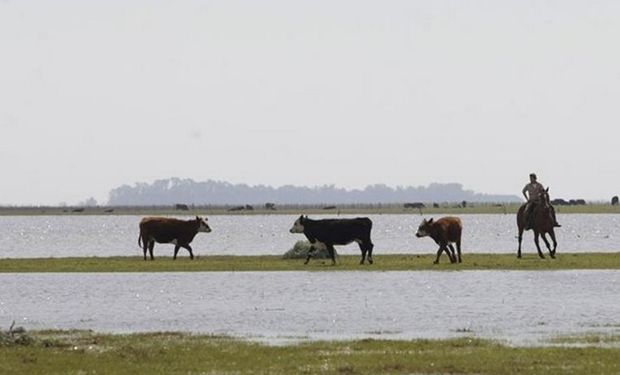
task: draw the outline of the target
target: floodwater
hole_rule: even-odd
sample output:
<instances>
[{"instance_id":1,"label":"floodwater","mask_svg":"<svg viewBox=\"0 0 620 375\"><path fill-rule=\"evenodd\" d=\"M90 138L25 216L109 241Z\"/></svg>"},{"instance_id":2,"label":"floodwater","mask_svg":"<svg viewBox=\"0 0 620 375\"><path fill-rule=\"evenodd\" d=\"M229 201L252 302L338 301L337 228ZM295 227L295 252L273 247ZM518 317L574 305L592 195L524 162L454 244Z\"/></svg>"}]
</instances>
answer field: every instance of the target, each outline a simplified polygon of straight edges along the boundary
<instances>
[{"instance_id":1,"label":"floodwater","mask_svg":"<svg viewBox=\"0 0 620 375\"><path fill-rule=\"evenodd\" d=\"M134 256L143 254L138 245L138 226L141 216L1 216L0 221L0 258L95 256ZM209 217L209 223L214 232L198 234L192 245L197 256L220 255L279 255L291 248L296 241L305 239L303 235L288 233L297 215L217 215ZM619 238L620 214L566 214L557 216L564 227L557 229L558 253L577 252L620 252ZM490 214L486 215L460 215L463 222L463 253L514 253L517 248L515 215ZM375 245L374 255L390 253L417 254L436 252L436 246L430 238L415 239L414 233L422 219L421 215L369 215L373 222L372 238ZM523 252L535 252L532 232L525 232ZM155 245L155 256L171 256L173 245ZM356 244L337 247L339 254L360 254ZM179 255L188 256L183 248ZM316 216L314 218L335 216Z\"/></svg>"},{"instance_id":2,"label":"floodwater","mask_svg":"<svg viewBox=\"0 0 620 375\"><path fill-rule=\"evenodd\" d=\"M406 272L256 272L166 273L28 274L0 274L0 322L7 327L13 320L27 329L91 329L104 332L180 331L227 335L277 344L293 340L381 338L386 339L445 338L467 336L496 339L517 345L531 345L559 335L593 333L620 333L620 271L600 271L553 271L537 272L515 271Z\"/></svg>"}]
</instances>

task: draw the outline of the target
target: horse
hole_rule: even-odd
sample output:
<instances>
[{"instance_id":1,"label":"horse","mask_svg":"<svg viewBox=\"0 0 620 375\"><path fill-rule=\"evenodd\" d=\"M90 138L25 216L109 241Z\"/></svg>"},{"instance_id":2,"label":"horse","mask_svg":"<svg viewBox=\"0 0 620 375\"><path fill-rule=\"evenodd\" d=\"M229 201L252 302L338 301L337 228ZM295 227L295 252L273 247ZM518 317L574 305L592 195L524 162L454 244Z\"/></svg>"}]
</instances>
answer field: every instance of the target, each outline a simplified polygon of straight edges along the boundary
<instances>
[{"instance_id":1,"label":"horse","mask_svg":"<svg viewBox=\"0 0 620 375\"><path fill-rule=\"evenodd\" d=\"M534 233L534 241L536 245L539 257L543 259L545 258L539 246L539 236L541 236L547 248L548 248L550 257L555 258L557 243L554 228L554 210L550 203L548 192L550 188L547 188L542 195L541 201L537 206L532 209L534 210L531 214L531 221L530 226ZM521 259L521 251L522 235L525 228L525 210L526 204L523 204L519 209L517 215L518 239L518 248L517 257ZM553 248L552 250L549 242L546 237L547 232L549 234L553 243Z\"/></svg>"}]
</instances>

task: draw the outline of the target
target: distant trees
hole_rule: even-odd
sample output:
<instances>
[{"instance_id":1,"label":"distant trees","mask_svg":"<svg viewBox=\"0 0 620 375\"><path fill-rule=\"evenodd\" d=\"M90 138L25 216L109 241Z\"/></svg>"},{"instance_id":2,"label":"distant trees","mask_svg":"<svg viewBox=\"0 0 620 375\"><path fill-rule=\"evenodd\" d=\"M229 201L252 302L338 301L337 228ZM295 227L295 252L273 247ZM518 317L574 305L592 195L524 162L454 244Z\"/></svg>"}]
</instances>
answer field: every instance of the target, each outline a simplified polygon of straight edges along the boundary
<instances>
[{"instance_id":1,"label":"distant trees","mask_svg":"<svg viewBox=\"0 0 620 375\"><path fill-rule=\"evenodd\" d=\"M179 202L185 202L189 204L220 204L239 205L272 203L274 208L276 204L349 204L360 203L364 204L412 202L459 202L465 200L469 202L519 202L519 197L511 195L490 195L476 193L470 190L464 190L462 185L457 183L443 184L434 183L427 186L414 187L410 186L393 188L383 184L370 185L363 189L348 190L331 185L311 187L286 185L277 188L263 185L252 186L245 184L233 184L226 182L212 180L197 182L190 179L170 178L155 181L151 183L137 183L133 186L123 185L110 191L108 204L121 206L126 205L173 205Z\"/></svg>"}]
</instances>

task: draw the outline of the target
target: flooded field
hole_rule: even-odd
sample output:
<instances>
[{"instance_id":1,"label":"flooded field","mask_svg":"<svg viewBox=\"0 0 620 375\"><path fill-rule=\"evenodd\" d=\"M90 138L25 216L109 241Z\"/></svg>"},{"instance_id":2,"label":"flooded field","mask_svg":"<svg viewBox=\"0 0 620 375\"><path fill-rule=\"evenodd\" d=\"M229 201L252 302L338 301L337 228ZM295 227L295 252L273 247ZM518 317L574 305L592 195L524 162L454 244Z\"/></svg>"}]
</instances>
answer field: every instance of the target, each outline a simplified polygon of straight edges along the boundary
<instances>
[{"instance_id":1,"label":"flooded field","mask_svg":"<svg viewBox=\"0 0 620 375\"><path fill-rule=\"evenodd\" d=\"M141 250L138 246L138 226L141 216L0 216L0 258L92 256L130 256L141 255ZM195 252L198 256L219 255L273 255L282 254L293 246L296 241L305 239L303 235L288 233L297 215L217 215L209 218L212 233L198 235L192 244ZM558 252L620 252L620 214L564 214L557 218L564 226L557 231L559 245ZM464 227L463 238L464 253L511 253L517 251L515 215L489 214L461 215ZM418 239L413 235L422 219L420 215L386 215L370 215L373 222L372 238L375 245L375 254L388 253L421 254L437 251L435 245L429 238ZM524 240L524 253L535 252L532 232L526 232ZM170 256L174 247L170 245L156 245L155 256ZM358 254L359 250L356 244L337 248L340 254ZM182 249L179 255L188 256Z\"/></svg>"},{"instance_id":2,"label":"flooded field","mask_svg":"<svg viewBox=\"0 0 620 375\"><path fill-rule=\"evenodd\" d=\"M377 338L404 339L473 336L503 340L520 345L539 343L557 335L592 333L620 333L620 305L617 300L620 287L620 271L557 271L537 272L464 271L460 272L284 272L117 274L0 274L0 322L6 325L13 321L28 329L60 328L65 329L75 328L109 332L182 331L229 335L277 343L300 339L336 339Z\"/></svg>"}]
</instances>

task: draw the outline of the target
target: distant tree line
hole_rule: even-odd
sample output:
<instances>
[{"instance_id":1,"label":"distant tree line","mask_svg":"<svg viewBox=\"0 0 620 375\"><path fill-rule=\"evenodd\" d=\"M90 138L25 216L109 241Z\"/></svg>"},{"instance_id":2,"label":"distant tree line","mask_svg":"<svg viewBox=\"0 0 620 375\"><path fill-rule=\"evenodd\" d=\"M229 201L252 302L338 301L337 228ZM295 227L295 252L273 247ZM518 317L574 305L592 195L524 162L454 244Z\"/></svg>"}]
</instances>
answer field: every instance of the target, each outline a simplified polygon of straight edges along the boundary
<instances>
[{"instance_id":1,"label":"distant tree line","mask_svg":"<svg viewBox=\"0 0 620 375\"><path fill-rule=\"evenodd\" d=\"M210 180L197 182L190 179L171 178L158 180L151 183L137 183L133 186L123 185L110 191L108 205L120 206L172 205L182 203L199 205L222 204L238 205L271 203L276 204L372 204L377 203L422 202L519 202L520 198L515 195L497 195L476 193L470 190L464 190L462 185L457 183L440 184L435 182L427 186L390 187L383 184L370 185L363 189L355 189L349 190L331 185L311 187L286 185L277 188L263 185L232 184L227 182Z\"/></svg>"}]
</instances>

